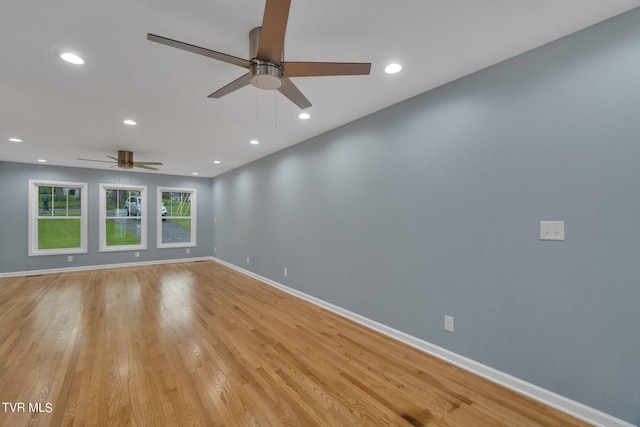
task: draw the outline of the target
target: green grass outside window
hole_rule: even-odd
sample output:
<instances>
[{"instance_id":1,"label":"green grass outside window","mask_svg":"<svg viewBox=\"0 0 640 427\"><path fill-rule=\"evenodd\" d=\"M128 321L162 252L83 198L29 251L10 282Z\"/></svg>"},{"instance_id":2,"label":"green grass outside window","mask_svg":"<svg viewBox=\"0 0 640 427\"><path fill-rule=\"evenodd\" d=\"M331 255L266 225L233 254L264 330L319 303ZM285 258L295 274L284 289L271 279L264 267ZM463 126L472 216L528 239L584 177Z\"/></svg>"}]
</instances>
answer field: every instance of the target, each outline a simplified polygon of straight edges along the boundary
<instances>
[{"instance_id":1,"label":"green grass outside window","mask_svg":"<svg viewBox=\"0 0 640 427\"><path fill-rule=\"evenodd\" d=\"M127 229L124 223L116 223L115 220L106 220L106 240L107 246L136 245L141 244L141 236L133 233ZM134 221L136 220L125 219L117 221Z\"/></svg>"},{"instance_id":2,"label":"green grass outside window","mask_svg":"<svg viewBox=\"0 0 640 427\"><path fill-rule=\"evenodd\" d=\"M81 244L80 234L81 224L80 219L62 219L48 220L40 219L38 222L38 249L80 248Z\"/></svg>"}]
</instances>

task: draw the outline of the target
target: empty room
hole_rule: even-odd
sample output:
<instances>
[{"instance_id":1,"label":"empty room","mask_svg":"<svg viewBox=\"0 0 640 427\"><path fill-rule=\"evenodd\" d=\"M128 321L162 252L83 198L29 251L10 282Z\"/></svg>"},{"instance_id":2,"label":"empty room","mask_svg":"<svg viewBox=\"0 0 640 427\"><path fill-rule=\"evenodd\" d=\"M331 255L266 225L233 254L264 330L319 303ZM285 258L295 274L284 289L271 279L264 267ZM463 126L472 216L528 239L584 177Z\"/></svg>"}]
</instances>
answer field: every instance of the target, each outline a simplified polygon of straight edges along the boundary
<instances>
[{"instance_id":1,"label":"empty room","mask_svg":"<svg viewBox=\"0 0 640 427\"><path fill-rule=\"evenodd\" d=\"M371 0L307 2L292 0L85 2L4 2L0 23L0 426L603 426L632 427L640 424L640 0L405 1Z\"/></svg>"}]
</instances>

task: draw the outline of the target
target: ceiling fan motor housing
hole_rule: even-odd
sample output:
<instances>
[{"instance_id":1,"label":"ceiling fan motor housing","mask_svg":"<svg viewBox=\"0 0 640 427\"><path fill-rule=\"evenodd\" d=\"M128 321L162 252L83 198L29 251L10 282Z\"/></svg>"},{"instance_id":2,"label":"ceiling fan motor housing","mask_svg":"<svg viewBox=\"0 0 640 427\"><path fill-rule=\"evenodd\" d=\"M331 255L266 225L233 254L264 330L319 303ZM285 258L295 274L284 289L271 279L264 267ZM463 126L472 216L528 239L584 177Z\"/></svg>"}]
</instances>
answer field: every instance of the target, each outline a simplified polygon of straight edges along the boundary
<instances>
[{"instance_id":1,"label":"ceiling fan motor housing","mask_svg":"<svg viewBox=\"0 0 640 427\"><path fill-rule=\"evenodd\" d=\"M133 168L133 153L130 151L119 150L118 153L118 167L121 168L125 169L129 169Z\"/></svg>"},{"instance_id":2,"label":"ceiling fan motor housing","mask_svg":"<svg viewBox=\"0 0 640 427\"><path fill-rule=\"evenodd\" d=\"M275 90L282 86L283 83L284 73L282 68L276 64L256 59L250 68L250 81L252 85L258 88L268 90Z\"/></svg>"},{"instance_id":3,"label":"ceiling fan motor housing","mask_svg":"<svg viewBox=\"0 0 640 427\"><path fill-rule=\"evenodd\" d=\"M249 34L249 56L252 64L249 68L249 79L251 84L258 88L268 90L275 90L281 87L283 83L284 71L279 63L271 62L275 59L271 58L258 59L257 55L261 32L261 27L255 27ZM281 63L282 58L279 58Z\"/></svg>"}]
</instances>

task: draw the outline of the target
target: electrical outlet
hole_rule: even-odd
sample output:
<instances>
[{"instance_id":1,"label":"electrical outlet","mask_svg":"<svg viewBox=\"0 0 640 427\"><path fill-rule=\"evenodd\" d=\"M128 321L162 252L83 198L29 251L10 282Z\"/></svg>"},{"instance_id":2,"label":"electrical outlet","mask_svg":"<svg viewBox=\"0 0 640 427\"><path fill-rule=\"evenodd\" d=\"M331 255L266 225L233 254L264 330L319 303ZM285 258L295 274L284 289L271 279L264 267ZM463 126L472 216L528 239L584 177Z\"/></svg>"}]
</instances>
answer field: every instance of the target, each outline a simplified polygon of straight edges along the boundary
<instances>
[{"instance_id":1,"label":"electrical outlet","mask_svg":"<svg viewBox=\"0 0 640 427\"><path fill-rule=\"evenodd\" d=\"M249 264L250 262L250 257L247 257L246 259L246 263Z\"/></svg>"},{"instance_id":2,"label":"electrical outlet","mask_svg":"<svg viewBox=\"0 0 640 427\"><path fill-rule=\"evenodd\" d=\"M187 248L186 250L186 254L190 254L190 248Z\"/></svg>"},{"instance_id":3,"label":"electrical outlet","mask_svg":"<svg viewBox=\"0 0 640 427\"><path fill-rule=\"evenodd\" d=\"M139 257L139 253L137 250L134 255L136 258Z\"/></svg>"},{"instance_id":4,"label":"electrical outlet","mask_svg":"<svg viewBox=\"0 0 640 427\"><path fill-rule=\"evenodd\" d=\"M217 251L217 249L214 245L214 253L218 252Z\"/></svg>"},{"instance_id":5,"label":"electrical outlet","mask_svg":"<svg viewBox=\"0 0 640 427\"><path fill-rule=\"evenodd\" d=\"M444 330L452 333L454 332L454 319L453 317L448 315L444 315Z\"/></svg>"},{"instance_id":6,"label":"electrical outlet","mask_svg":"<svg viewBox=\"0 0 640 427\"><path fill-rule=\"evenodd\" d=\"M70 255L68 257L68 262L73 262L73 257L74 256Z\"/></svg>"},{"instance_id":7,"label":"electrical outlet","mask_svg":"<svg viewBox=\"0 0 640 427\"><path fill-rule=\"evenodd\" d=\"M540 239L542 240L565 241L565 225L564 221L540 221Z\"/></svg>"},{"instance_id":8,"label":"electrical outlet","mask_svg":"<svg viewBox=\"0 0 640 427\"><path fill-rule=\"evenodd\" d=\"M286 267L285 266L283 273L284 276L287 277L288 271Z\"/></svg>"}]
</instances>

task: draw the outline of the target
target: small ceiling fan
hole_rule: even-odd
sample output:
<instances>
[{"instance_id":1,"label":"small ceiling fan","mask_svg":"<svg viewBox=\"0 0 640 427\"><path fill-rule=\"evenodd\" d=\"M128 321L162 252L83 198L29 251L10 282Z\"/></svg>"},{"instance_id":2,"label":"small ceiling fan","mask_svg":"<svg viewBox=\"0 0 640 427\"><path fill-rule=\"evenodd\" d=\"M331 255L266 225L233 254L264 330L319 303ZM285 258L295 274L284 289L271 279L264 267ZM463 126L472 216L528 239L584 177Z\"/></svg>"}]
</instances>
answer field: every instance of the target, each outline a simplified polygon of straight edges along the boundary
<instances>
[{"instance_id":1,"label":"small ceiling fan","mask_svg":"<svg viewBox=\"0 0 640 427\"><path fill-rule=\"evenodd\" d=\"M129 151L119 150L117 158L112 156L105 156L115 161L110 161L91 159L83 159L79 158L78 160L99 162L110 163L115 164L118 168L125 169L131 169L134 167L151 170L158 170L158 168L148 166L151 165L164 165L159 162L133 162L133 152Z\"/></svg>"},{"instance_id":2,"label":"small ceiling fan","mask_svg":"<svg viewBox=\"0 0 640 427\"><path fill-rule=\"evenodd\" d=\"M305 109L312 105L289 78L294 77L356 75L369 75L371 63L302 62L296 62L284 61L284 41L291 0L266 0L262 26L252 29L249 34L249 54L250 60L240 58L219 52L152 34L147 34L148 40L212 58L248 69L248 73L209 95L210 98L219 98L250 84L261 89L272 90L277 90L300 108Z\"/></svg>"}]
</instances>

